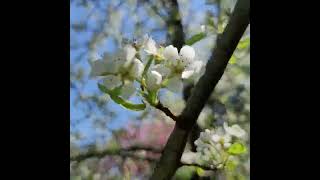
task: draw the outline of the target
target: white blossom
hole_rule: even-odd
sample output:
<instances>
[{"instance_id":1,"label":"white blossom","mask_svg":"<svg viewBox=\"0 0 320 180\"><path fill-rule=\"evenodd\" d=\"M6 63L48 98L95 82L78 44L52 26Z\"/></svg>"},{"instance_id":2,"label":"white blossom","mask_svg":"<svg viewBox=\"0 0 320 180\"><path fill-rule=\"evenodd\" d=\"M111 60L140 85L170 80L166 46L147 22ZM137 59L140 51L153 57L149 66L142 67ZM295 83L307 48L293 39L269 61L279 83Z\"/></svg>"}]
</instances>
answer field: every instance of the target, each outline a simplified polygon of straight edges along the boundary
<instances>
[{"instance_id":1,"label":"white blossom","mask_svg":"<svg viewBox=\"0 0 320 180\"><path fill-rule=\"evenodd\" d=\"M179 56L177 48L176 48L172 45L170 45L166 47L165 48L163 52L163 55L165 59L172 61L176 66L177 63L178 58L179 60Z\"/></svg>"},{"instance_id":2,"label":"white blossom","mask_svg":"<svg viewBox=\"0 0 320 180\"><path fill-rule=\"evenodd\" d=\"M179 54L180 56L180 66L186 67L188 65L192 62L195 56L195 51L193 47L186 45L182 47Z\"/></svg>"},{"instance_id":3,"label":"white blossom","mask_svg":"<svg viewBox=\"0 0 320 180\"><path fill-rule=\"evenodd\" d=\"M153 37L149 37L147 34L144 38L144 42L143 45L145 52L146 52L151 55L156 55L158 50L157 49L155 41L151 38Z\"/></svg>"},{"instance_id":4,"label":"white blossom","mask_svg":"<svg viewBox=\"0 0 320 180\"><path fill-rule=\"evenodd\" d=\"M123 50L123 54L124 52L123 56L125 56L120 58L123 58L125 61L123 65L125 69L126 68L130 65L134 58L136 54L136 49L131 45L126 45Z\"/></svg>"},{"instance_id":5,"label":"white blossom","mask_svg":"<svg viewBox=\"0 0 320 180\"><path fill-rule=\"evenodd\" d=\"M159 89L161 85L162 79L162 77L160 73L156 71L150 71L147 75L146 81L146 85L149 90L153 91Z\"/></svg>"},{"instance_id":6,"label":"white blossom","mask_svg":"<svg viewBox=\"0 0 320 180\"><path fill-rule=\"evenodd\" d=\"M183 88L183 84L180 78L176 76L175 77L168 79L168 82L166 88L167 86L168 90L172 91L173 92L181 92Z\"/></svg>"},{"instance_id":7,"label":"white blossom","mask_svg":"<svg viewBox=\"0 0 320 180\"><path fill-rule=\"evenodd\" d=\"M161 75L163 79L168 77L169 76L171 72L170 68L167 67L163 64L159 64L155 65L149 69L156 71L161 74Z\"/></svg>"},{"instance_id":8,"label":"white blossom","mask_svg":"<svg viewBox=\"0 0 320 180\"><path fill-rule=\"evenodd\" d=\"M206 26L205 25L201 25L200 28L201 28L201 32L206 32Z\"/></svg>"},{"instance_id":9,"label":"white blossom","mask_svg":"<svg viewBox=\"0 0 320 180\"><path fill-rule=\"evenodd\" d=\"M132 67L130 71L130 75L135 78L138 79L140 79L144 69L144 65L143 64L139 59L135 58L133 61L133 63Z\"/></svg>"},{"instance_id":10,"label":"white blossom","mask_svg":"<svg viewBox=\"0 0 320 180\"><path fill-rule=\"evenodd\" d=\"M182 73L182 77L183 79L187 79L191 77L196 74L198 74L199 75L201 71L201 69L203 66L203 62L201 61L193 61Z\"/></svg>"},{"instance_id":11,"label":"white blossom","mask_svg":"<svg viewBox=\"0 0 320 180\"><path fill-rule=\"evenodd\" d=\"M95 60L97 61L93 61L91 67L90 76L92 77L97 76L101 76L106 70L106 65L104 61L100 60Z\"/></svg>"},{"instance_id":12,"label":"white blossom","mask_svg":"<svg viewBox=\"0 0 320 180\"><path fill-rule=\"evenodd\" d=\"M115 88L120 86L122 83L121 78L119 76L109 75L103 78L103 85L107 87L106 88L111 90Z\"/></svg>"},{"instance_id":13,"label":"white blossom","mask_svg":"<svg viewBox=\"0 0 320 180\"><path fill-rule=\"evenodd\" d=\"M120 96L125 99L129 99L136 91L136 89L132 81L126 81L122 87L121 89L121 93Z\"/></svg>"},{"instance_id":14,"label":"white blossom","mask_svg":"<svg viewBox=\"0 0 320 180\"><path fill-rule=\"evenodd\" d=\"M226 132L231 135L239 138L245 138L243 137L247 134L246 133L239 125L233 125L230 127L226 124L228 123L224 123L224 125L223 125Z\"/></svg>"},{"instance_id":15,"label":"white blossom","mask_svg":"<svg viewBox=\"0 0 320 180\"><path fill-rule=\"evenodd\" d=\"M202 61L195 60L195 51L193 47L186 45L182 47L179 54L178 55L178 50L172 45L170 45L165 48L163 52L163 56L166 60L167 64L173 68L178 68L176 69L182 70L181 76L183 79L187 79L191 77L196 74L199 74L203 65ZM181 74L177 74L175 75L179 75Z\"/></svg>"},{"instance_id":16,"label":"white blossom","mask_svg":"<svg viewBox=\"0 0 320 180\"><path fill-rule=\"evenodd\" d=\"M235 126L229 127L225 124L224 123L224 127L217 127L219 128L208 130L210 129L205 129L204 132L201 132L199 138L193 143L197 146L196 150L202 160L205 163L210 166L211 165L218 168L222 168L224 166L218 165L225 163L225 153L226 155L228 149L231 145L233 142L231 136L232 133L235 134L233 131L236 129L238 130L238 126ZM229 129L227 133L226 129ZM229 132L231 129L231 135Z\"/></svg>"},{"instance_id":17,"label":"white blossom","mask_svg":"<svg viewBox=\"0 0 320 180\"><path fill-rule=\"evenodd\" d=\"M121 68L123 69L127 69L130 65L135 57L136 51L134 47L130 45L126 45L123 49L117 52L114 57L112 57L108 54L104 54L102 60L97 60L91 63L91 70L90 75L93 76L101 76L105 75L112 74L120 73Z\"/></svg>"}]
</instances>

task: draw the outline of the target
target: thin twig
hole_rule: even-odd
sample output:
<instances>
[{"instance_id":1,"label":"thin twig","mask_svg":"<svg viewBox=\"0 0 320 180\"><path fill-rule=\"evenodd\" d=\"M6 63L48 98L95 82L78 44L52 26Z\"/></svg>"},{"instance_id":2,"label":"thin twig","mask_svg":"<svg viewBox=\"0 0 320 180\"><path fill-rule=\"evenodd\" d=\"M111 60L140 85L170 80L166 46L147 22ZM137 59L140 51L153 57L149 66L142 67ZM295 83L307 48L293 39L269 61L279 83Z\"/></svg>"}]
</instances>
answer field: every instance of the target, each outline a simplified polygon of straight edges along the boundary
<instances>
[{"instance_id":1,"label":"thin twig","mask_svg":"<svg viewBox=\"0 0 320 180\"><path fill-rule=\"evenodd\" d=\"M172 120L177 121L177 116L176 116L171 112L169 108L163 106L163 104L159 101L157 105L154 107L156 108L163 112L172 119Z\"/></svg>"},{"instance_id":2,"label":"thin twig","mask_svg":"<svg viewBox=\"0 0 320 180\"><path fill-rule=\"evenodd\" d=\"M87 159L95 157L98 158L102 158L106 156L116 156L129 157L137 159L152 161L156 161L159 159L150 157L144 157L134 153L137 151L143 150L155 153L161 153L162 151L163 150L151 147L136 146L132 146L128 148L118 149L107 149L103 151L95 151L95 150L84 153L83 153L70 157L70 161L75 161L79 162Z\"/></svg>"}]
</instances>

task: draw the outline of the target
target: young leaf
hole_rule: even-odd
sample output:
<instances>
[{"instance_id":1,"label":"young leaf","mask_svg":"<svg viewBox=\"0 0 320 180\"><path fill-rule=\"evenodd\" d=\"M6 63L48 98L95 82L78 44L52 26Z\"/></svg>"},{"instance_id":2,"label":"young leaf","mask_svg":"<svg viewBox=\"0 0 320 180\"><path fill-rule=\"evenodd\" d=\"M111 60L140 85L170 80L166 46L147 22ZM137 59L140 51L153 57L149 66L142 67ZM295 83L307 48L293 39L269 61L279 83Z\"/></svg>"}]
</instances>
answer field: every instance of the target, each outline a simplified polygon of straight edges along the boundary
<instances>
[{"instance_id":1,"label":"young leaf","mask_svg":"<svg viewBox=\"0 0 320 180\"><path fill-rule=\"evenodd\" d=\"M129 101L125 100L117 95L121 94L118 92L122 92L117 88L113 89L115 90L110 90L108 89L104 86L98 83L98 86L101 91L110 95L111 99L116 103L127 109L133 110L136 111L140 111L145 109L146 107L146 105L144 103L140 104L134 104Z\"/></svg>"},{"instance_id":2,"label":"young leaf","mask_svg":"<svg viewBox=\"0 0 320 180\"><path fill-rule=\"evenodd\" d=\"M250 38L247 38L243 40L238 43L237 49L241 50L247 48L250 44Z\"/></svg>"},{"instance_id":3,"label":"young leaf","mask_svg":"<svg viewBox=\"0 0 320 180\"><path fill-rule=\"evenodd\" d=\"M199 33L191 37L190 39L186 40L186 45L190 45L190 46L199 41L205 37L206 37L206 34L202 32L200 33Z\"/></svg>"},{"instance_id":4,"label":"young leaf","mask_svg":"<svg viewBox=\"0 0 320 180\"><path fill-rule=\"evenodd\" d=\"M144 103L140 104L134 104L126 100L125 100L118 96L110 95L111 99L115 102L128 109L136 111L140 111L145 109L146 107L146 105Z\"/></svg>"},{"instance_id":5,"label":"young leaf","mask_svg":"<svg viewBox=\"0 0 320 180\"><path fill-rule=\"evenodd\" d=\"M203 176L205 172L204 171L202 168L198 167L197 166L196 171L199 176Z\"/></svg>"},{"instance_id":6,"label":"young leaf","mask_svg":"<svg viewBox=\"0 0 320 180\"><path fill-rule=\"evenodd\" d=\"M235 64L237 62L237 58L233 55L232 55L229 61L230 64Z\"/></svg>"},{"instance_id":7,"label":"young leaf","mask_svg":"<svg viewBox=\"0 0 320 180\"><path fill-rule=\"evenodd\" d=\"M246 149L245 145L242 144L238 142L237 142L233 144L229 147L228 152L229 153L233 155L239 155L245 153L246 153L247 149Z\"/></svg>"},{"instance_id":8,"label":"young leaf","mask_svg":"<svg viewBox=\"0 0 320 180\"><path fill-rule=\"evenodd\" d=\"M104 85L98 83L98 86L99 90L105 93L110 94L111 91L107 89Z\"/></svg>"},{"instance_id":9,"label":"young leaf","mask_svg":"<svg viewBox=\"0 0 320 180\"><path fill-rule=\"evenodd\" d=\"M225 166L227 170L231 172L234 171L237 165L237 163L236 162L232 160L229 160L227 161Z\"/></svg>"}]
</instances>

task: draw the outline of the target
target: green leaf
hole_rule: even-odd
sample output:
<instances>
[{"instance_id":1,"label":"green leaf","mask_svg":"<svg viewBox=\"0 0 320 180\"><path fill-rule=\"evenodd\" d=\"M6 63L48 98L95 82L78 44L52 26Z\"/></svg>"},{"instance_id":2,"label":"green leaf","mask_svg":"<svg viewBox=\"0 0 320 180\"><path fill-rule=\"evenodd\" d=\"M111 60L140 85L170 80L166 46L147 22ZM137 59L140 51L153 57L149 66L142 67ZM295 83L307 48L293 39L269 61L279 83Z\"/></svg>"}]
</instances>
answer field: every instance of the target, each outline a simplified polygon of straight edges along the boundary
<instances>
[{"instance_id":1,"label":"green leaf","mask_svg":"<svg viewBox=\"0 0 320 180\"><path fill-rule=\"evenodd\" d=\"M105 93L110 94L111 92L111 91L107 89L104 85L98 83L98 86L99 90Z\"/></svg>"},{"instance_id":2,"label":"green leaf","mask_svg":"<svg viewBox=\"0 0 320 180\"><path fill-rule=\"evenodd\" d=\"M244 145L241 143L237 142L233 144L229 147L228 152L229 153L233 155L238 155L246 153L247 149L246 149L245 145Z\"/></svg>"},{"instance_id":3,"label":"green leaf","mask_svg":"<svg viewBox=\"0 0 320 180\"><path fill-rule=\"evenodd\" d=\"M111 99L116 103L127 109L133 110L136 111L140 111L145 109L146 107L146 105L144 103L140 104L136 104L132 103L129 101L125 100L117 95L121 94L120 93L118 88L113 89L115 90L110 90L108 89L104 86L98 83L98 86L101 91L110 95Z\"/></svg>"},{"instance_id":4,"label":"green leaf","mask_svg":"<svg viewBox=\"0 0 320 180\"><path fill-rule=\"evenodd\" d=\"M204 174L204 170L202 168L198 167L197 166L196 171L199 176L203 176Z\"/></svg>"},{"instance_id":5,"label":"green leaf","mask_svg":"<svg viewBox=\"0 0 320 180\"><path fill-rule=\"evenodd\" d=\"M199 41L205 37L206 37L206 34L202 32L200 33L199 33L191 37L190 39L186 40L186 44L189 45L191 45Z\"/></svg>"},{"instance_id":6,"label":"green leaf","mask_svg":"<svg viewBox=\"0 0 320 180\"><path fill-rule=\"evenodd\" d=\"M110 95L111 99L115 102L119 104L128 109L136 111L140 111L145 109L146 107L146 105L144 103L140 104L134 104L126 100L125 100L118 96Z\"/></svg>"},{"instance_id":7,"label":"green leaf","mask_svg":"<svg viewBox=\"0 0 320 180\"><path fill-rule=\"evenodd\" d=\"M195 167L191 166L183 166L177 170L173 178L171 179L176 180L183 180L192 179L193 174L197 172L194 171L196 171Z\"/></svg>"},{"instance_id":8,"label":"green leaf","mask_svg":"<svg viewBox=\"0 0 320 180\"><path fill-rule=\"evenodd\" d=\"M235 161L229 160L227 161L225 166L227 170L231 172L234 171L237 165L237 163Z\"/></svg>"},{"instance_id":9,"label":"green leaf","mask_svg":"<svg viewBox=\"0 0 320 180\"><path fill-rule=\"evenodd\" d=\"M229 61L230 64L235 64L237 62L237 58L233 55L232 55Z\"/></svg>"},{"instance_id":10,"label":"green leaf","mask_svg":"<svg viewBox=\"0 0 320 180\"><path fill-rule=\"evenodd\" d=\"M238 43L237 49L241 50L247 48L250 44L250 38L247 38L243 40Z\"/></svg>"},{"instance_id":11,"label":"green leaf","mask_svg":"<svg viewBox=\"0 0 320 180\"><path fill-rule=\"evenodd\" d=\"M120 86L115 88L114 88L111 93L116 96L119 96L121 94L122 86Z\"/></svg>"}]
</instances>

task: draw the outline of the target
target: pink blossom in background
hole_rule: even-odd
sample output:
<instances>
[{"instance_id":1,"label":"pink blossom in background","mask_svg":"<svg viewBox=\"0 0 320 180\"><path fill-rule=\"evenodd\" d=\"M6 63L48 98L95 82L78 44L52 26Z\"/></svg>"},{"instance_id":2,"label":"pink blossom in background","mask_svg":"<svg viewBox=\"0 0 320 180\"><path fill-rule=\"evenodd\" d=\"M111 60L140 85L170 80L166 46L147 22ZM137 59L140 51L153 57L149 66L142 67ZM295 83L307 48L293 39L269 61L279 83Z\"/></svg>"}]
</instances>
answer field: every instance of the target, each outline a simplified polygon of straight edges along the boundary
<instances>
[{"instance_id":1,"label":"pink blossom in background","mask_svg":"<svg viewBox=\"0 0 320 180\"><path fill-rule=\"evenodd\" d=\"M136 125L130 124L126 127L125 131L126 132L121 135L119 139L120 141L120 145L123 147L137 146L141 146L159 148L163 148L174 126L165 122L161 121L156 121L154 122L143 122L139 125Z\"/></svg>"}]
</instances>

